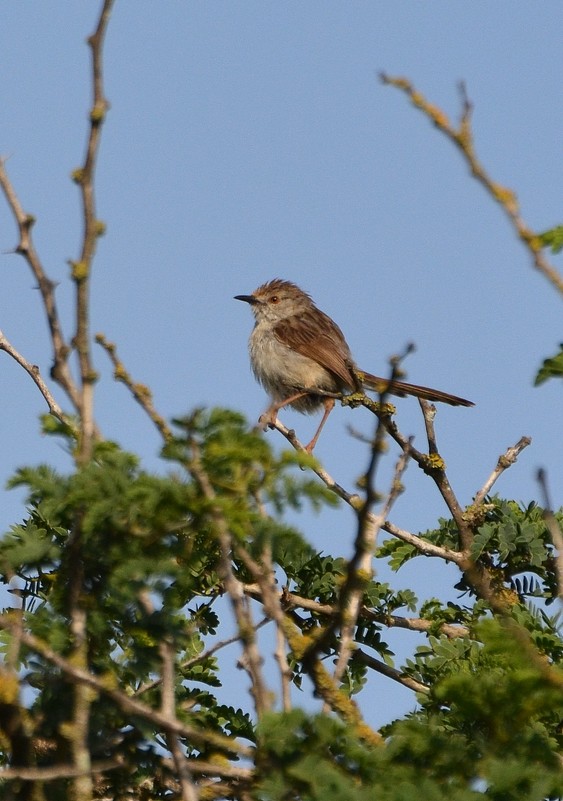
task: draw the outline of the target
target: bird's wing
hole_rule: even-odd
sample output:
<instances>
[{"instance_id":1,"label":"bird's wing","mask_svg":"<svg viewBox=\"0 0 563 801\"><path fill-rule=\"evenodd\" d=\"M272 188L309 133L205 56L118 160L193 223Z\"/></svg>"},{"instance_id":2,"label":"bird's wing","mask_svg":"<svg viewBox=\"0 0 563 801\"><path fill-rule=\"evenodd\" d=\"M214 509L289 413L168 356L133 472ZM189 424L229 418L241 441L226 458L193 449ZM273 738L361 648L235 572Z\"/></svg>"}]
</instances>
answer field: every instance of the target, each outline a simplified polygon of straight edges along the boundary
<instances>
[{"instance_id":1,"label":"bird's wing","mask_svg":"<svg viewBox=\"0 0 563 801\"><path fill-rule=\"evenodd\" d=\"M329 317L316 308L314 314L307 311L297 316L289 317L279 321L274 328L275 334L279 341L299 353L317 362L341 381L346 389L354 389L355 383L352 370L353 362L348 346L340 329ZM323 324L319 326L319 319L319 314Z\"/></svg>"}]
</instances>

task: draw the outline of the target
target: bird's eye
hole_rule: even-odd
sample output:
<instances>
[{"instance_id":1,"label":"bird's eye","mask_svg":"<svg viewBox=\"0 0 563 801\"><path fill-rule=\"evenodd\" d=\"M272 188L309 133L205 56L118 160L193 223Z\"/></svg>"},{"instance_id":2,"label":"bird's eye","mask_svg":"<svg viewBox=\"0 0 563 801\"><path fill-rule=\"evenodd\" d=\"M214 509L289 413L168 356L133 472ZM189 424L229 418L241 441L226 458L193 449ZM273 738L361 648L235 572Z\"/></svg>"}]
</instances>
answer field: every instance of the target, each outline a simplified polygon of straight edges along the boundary
<instances>
[{"instance_id":1,"label":"bird's eye","mask_svg":"<svg viewBox=\"0 0 563 801\"><path fill-rule=\"evenodd\" d=\"M277 304L279 301L279 297L275 295L270 297L270 303L275 304Z\"/></svg>"}]
</instances>

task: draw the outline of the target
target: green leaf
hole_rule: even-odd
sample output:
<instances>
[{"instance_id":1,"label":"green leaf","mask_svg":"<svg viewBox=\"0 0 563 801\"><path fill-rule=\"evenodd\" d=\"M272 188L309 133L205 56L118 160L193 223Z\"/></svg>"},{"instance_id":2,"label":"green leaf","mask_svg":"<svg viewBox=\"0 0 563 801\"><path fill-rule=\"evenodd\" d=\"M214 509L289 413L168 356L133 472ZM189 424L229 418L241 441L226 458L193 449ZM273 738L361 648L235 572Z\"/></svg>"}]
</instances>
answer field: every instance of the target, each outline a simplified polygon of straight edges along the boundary
<instances>
[{"instance_id":1,"label":"green leaf","mask_svg":"<svg viewBox=\"0 0 563 801\"><path fill-rule=\"evenodd\" d=\"M550 378L563 378L563 342L560 346L560 350L555 355L544 360L542 366L539 370L535 378L534 383L535 386L539 386Z\"/></svg>"},{"instance_id":2,"label":"green leaf","mask_svg":"<svg viewBox=\"0 0 563 801\"><path fill-rule=\"evenodd\" d=\"M550 248L553 254L559 253L563 248L563 225L558 225L539 234L538 235L542 245Z\"/></svg>"}]
</instances>

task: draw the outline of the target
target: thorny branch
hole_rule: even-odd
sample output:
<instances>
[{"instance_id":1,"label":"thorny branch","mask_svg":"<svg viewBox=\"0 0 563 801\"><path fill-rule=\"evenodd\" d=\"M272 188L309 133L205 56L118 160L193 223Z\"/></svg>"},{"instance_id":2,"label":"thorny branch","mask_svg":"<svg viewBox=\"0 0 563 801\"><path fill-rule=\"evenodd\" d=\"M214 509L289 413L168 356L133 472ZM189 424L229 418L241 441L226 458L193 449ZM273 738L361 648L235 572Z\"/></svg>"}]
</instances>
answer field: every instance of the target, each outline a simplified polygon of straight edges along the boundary
<instances>
[{"instance_id":1,"label":"thorny branch","mask_svg":"<svg viewBox=\"0 0 563 801\"><path fill-rule=\"evenodd\" d=\"M45 311L53 350L53 364L51 370L51 377L63 388L78 413L80 409L80 394L72 376L68 363L70 349L63 335L57 306L55 298L55 283L48 278L35 248L32 237L32 228L36 219L31 215L25 212L9 179L6 169L6 160L0 158L0 185L19 230L19 241L14 251L23 256L37 282Z\"/></svg>"}]
</instances>

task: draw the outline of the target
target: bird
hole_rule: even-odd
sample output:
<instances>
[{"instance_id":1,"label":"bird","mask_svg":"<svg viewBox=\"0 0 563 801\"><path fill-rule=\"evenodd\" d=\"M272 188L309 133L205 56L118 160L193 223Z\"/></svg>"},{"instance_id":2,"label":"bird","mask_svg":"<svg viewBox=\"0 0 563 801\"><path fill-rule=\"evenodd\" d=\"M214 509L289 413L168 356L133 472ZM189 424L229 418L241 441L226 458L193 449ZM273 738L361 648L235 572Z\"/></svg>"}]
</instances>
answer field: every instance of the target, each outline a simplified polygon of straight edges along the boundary
<instances>
[{"instance_id":1,"label":"bird","mask_svg":"<svg viewBox=\"0 0 563 801\"><path fill-rule=\"evenodd\" d=\"M269 395L272 402L258 421L264 429L274 426L279 410L288 406L302 413L312 413L324 406L324 414L312 439L304 449L311 454L327 419L335 404L335 399L321 393L340 394L368 390L400 396L409 395L435 402L441 402L455 406L474 406L473 402L439 390L373 375L358 368L342 331L333 320L316 306L310 295L291 281L275 278L259 286L251 295L234 295L234 299L249 303L256 321L249 339L249 351L252 370L256 378Z\"/></svg>"}]
</instances>

